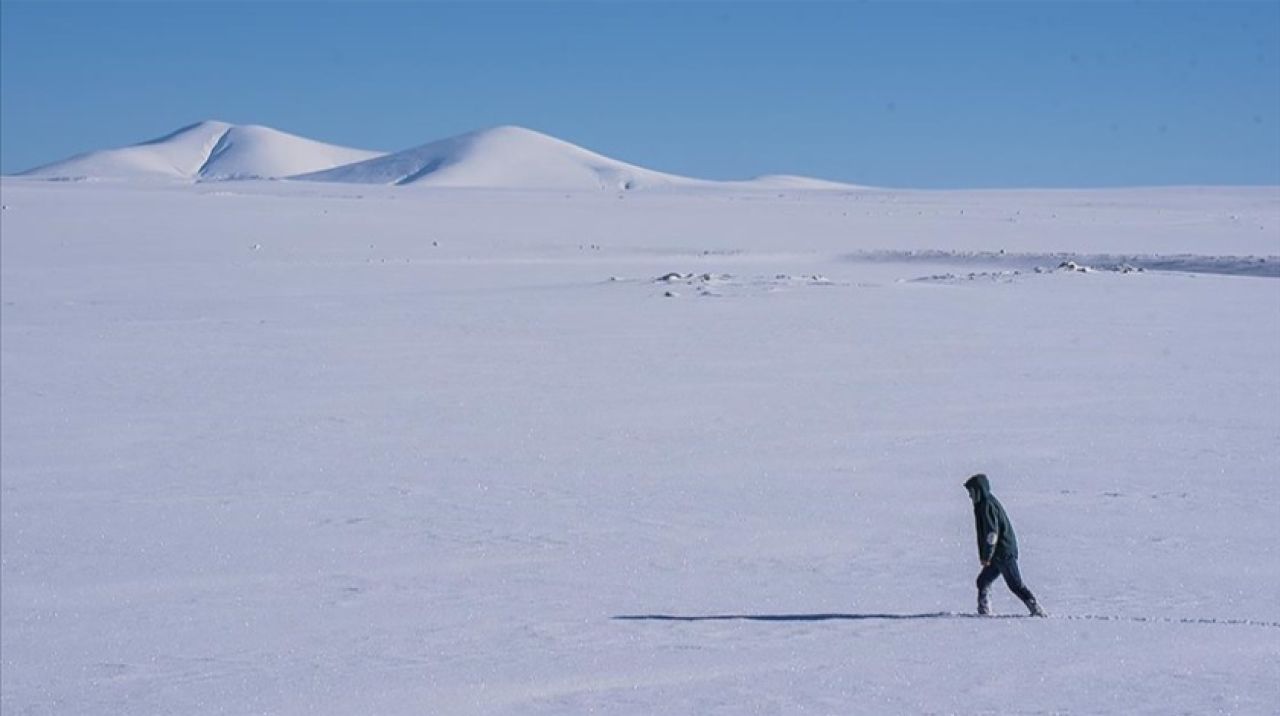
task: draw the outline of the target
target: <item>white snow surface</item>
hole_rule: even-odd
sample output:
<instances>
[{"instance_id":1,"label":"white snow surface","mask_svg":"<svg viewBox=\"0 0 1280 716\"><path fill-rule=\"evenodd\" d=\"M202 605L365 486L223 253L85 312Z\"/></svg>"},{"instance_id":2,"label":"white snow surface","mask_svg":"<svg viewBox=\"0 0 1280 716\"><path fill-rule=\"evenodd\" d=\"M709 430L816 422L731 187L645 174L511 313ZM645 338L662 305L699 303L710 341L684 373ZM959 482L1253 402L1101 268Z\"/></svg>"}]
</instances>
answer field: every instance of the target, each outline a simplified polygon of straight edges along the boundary
<instances>
[{"instance_id":1,"label":"white snow surface","mask_svg":"<svg viewBox=\"0 0 1280 716\"><path fill-rule=\"evenodd\" d=\"M376 157L383 153L328 144L258 125L237 125L211 120L187 126L161 138L128 147L90 152L23 172L23 176L68 180L83 179L133 179L214 180L260 178L277 178L323 170Z\"/></svg>"},{"instance_id":2,"label":"white snow surface","mask_svg":"<svg viewBox=\"0 0 1280 716\"><path fill-rule=\"evenodd\" d=\"M296 182L67 183L0 179L0 711L6 714L513 714L1276 713L1280 708L1280 243L1280 190L1274 187L992 192L714 191L672 185L637 193L500 191ZM972 618L977 557L972 511L961 482L985 471L1018 530L1023 576L1052 616L1030 620L1000 583L993 593L998 618Z\"/></svg>"}]
</instances>

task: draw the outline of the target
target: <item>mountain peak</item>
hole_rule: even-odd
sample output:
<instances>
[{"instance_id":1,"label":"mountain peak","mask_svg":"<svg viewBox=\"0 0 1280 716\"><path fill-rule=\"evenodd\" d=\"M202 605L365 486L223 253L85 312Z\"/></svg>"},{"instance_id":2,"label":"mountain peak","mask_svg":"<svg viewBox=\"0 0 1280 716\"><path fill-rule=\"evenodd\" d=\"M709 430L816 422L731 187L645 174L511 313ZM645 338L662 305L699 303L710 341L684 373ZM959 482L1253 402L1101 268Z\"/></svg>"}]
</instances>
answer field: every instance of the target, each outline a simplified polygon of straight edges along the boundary
<instances>
[{"instance_id":1,"label":"mountain peak","mask_svg":"<svg viewBox=\"0 0 1280 716\"><path fill-rule=\"evenodd\" d=\"M551 135L518 125L510 124L504 124L477 130L467 133L472 135L526 137L537 137L555 139Z\"/></svg>"}]
</instances>

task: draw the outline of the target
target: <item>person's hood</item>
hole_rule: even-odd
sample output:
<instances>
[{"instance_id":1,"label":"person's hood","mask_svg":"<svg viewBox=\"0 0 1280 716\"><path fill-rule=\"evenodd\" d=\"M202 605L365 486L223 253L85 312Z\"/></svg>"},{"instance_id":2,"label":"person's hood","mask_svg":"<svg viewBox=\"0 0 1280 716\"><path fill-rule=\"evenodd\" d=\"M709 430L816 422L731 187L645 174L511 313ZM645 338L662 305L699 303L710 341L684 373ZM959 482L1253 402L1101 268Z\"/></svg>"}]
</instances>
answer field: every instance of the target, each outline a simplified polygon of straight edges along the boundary
<instances>
[{"instance_id":1,"label":"person's hood","mask_svg":"<svg viewBox=\"0 0 1280 716\"><path fill-rule=\"evenodd\" d=\"M985 474L975 474L964 483L965 488L977 492L978 496L977 502L983 501L990 497L990 486L988 478Z\"/></svg>"}]
</instances>

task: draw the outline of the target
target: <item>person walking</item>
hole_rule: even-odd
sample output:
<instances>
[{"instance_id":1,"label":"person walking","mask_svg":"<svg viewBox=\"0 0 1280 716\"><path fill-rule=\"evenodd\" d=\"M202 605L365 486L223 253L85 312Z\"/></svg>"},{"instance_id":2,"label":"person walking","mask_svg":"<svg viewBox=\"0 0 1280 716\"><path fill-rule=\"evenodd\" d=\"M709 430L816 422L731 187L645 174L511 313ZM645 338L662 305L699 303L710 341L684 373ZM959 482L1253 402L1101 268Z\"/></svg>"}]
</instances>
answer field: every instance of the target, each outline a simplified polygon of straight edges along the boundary
<instances>
[{"instance_id":1,"label":"person walking","mask_svg":"<svg viewBox=\"0 0 1280 716\"><path fill-rule=\"evenodd\" d=\"M990 601L989 588L998 575L1003 577L1007 586L1027 607L1031 616L1047 616L1032 593L1022 581L1017 561L1018 553L1017 539L1010 521L1002 505L991 492L989 480L985 474L974 474L964 484L973 503L979 555L982 567L976 581L978 592L978 615L990 615Z\"/></svg>"}]
</instances>

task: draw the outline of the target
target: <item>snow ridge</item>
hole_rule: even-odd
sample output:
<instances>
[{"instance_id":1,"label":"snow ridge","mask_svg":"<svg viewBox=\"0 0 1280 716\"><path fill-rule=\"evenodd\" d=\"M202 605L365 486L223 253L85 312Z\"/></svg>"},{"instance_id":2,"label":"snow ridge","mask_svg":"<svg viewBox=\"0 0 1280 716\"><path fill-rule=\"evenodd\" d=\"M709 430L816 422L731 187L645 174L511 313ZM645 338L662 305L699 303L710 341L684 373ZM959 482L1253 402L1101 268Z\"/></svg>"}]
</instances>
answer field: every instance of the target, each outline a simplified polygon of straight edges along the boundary
<instances>
[{"instance_id":1,"label":"snow ridge","mask_svg":"<svg viewBox=\"0 0 1280 716\"><path fill-rule=\"evenodd\" d=\"M1051 253L1014 253L983 251L920 250L916 251L877 250L847 254L846 260L861 262L877 262L1007 266L1029 270L1061 268L1068 264L1075 270L1090 269L1120 272L1143 270L1280 278L1280 256L1223 256L1188 254L1087 254L1067 252Z\"/></svg>"},{"instance_id":2,"label":"snow ridge","mask_svg":"<svg viewBox=\"0 0 1280 716\"><path fill-rule=\"evenodd\" d=\"M212 148L205 160L196 172L197 176L202 176L209 172L214 163L217 158L228 150L230 145L227 140L231 130L229 126L218 139Z\"/></svg>"}]
</instances>

